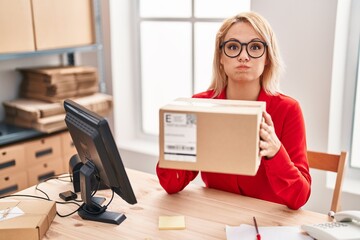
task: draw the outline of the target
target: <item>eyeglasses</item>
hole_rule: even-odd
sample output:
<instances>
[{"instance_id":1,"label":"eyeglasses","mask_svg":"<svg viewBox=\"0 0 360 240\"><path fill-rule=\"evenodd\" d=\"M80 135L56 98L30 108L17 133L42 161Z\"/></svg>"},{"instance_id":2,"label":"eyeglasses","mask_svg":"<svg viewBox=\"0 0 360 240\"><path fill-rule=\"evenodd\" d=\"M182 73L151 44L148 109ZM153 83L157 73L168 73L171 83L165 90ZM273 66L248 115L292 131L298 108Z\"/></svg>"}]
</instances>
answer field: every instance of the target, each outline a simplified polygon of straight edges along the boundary
<instances>
[{"instance_id":1,"label":"eyeglasses","mask_svg":"<svg viewBox=\"0 0 360 240\"><path fill-rule=\"evenodd\" d=\"M233 58L237 57L241 54L243 46L245 46L247 54L252 58L260 58L265 52L267 45L265 42L258 40L253 40L247 43L241 43L240 41L233 39L221 43L220 48L223 48L225 55L231 58Z\"/></svg>"}]
</instances>

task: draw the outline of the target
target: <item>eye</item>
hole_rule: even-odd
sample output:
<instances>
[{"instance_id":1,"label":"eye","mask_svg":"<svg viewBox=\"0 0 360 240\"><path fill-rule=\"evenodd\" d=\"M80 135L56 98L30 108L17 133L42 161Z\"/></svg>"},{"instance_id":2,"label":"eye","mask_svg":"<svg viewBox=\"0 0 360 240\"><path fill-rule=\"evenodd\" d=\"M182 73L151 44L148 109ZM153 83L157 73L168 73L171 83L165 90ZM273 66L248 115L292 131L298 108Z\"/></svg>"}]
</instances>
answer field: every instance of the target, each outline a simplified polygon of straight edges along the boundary
<instances>
[{"instance_id":1,"label":"eye","mask_svg":"<svg viewBox=\"0 0 360 240\"><path fill-rule=\"evenodd\" d=\"M264 46L263 45L261 42L250 42L248 46L248 49L252 51L255 51L262 50Z\"/></svg>"},{"instance_id":2,"label":"eye","mask_svg":"<svg viewBox=\"0 0 360 240\"><path fill-rule=\"evenodd\" d=\"M238 45L234 44L229 44L227 47L228 49L234 51L238 49L239 49Z\"/></svg>"},{"instance_id":3,"label":"eye","mask_svg":"<svg viewBox=\"0 0 360 240\"><path fill-rule=\"evenodd\" d=\"M226 47L228 50L235 51L239 50L240 46L238 43L232 42L228 42L226 45Z\"/></svg>"}]
</instances>

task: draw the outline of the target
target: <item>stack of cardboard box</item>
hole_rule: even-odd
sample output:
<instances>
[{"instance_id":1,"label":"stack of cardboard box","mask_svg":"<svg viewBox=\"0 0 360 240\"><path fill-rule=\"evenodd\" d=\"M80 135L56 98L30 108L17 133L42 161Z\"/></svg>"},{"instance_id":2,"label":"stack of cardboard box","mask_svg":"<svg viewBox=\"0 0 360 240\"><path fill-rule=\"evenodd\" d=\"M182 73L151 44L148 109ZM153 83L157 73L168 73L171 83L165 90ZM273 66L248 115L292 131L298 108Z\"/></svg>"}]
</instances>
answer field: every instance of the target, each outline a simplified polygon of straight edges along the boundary
<instances>
[{"instance_id":1,"label":"stack of cardboard box","mask_svg":"<svg viewBox=\"0 0 360 240\"><path fill-rule=\"evenodd\" d=\"M93 94L98 91L98 81L96 68L85 66L67 66L65 67L49 67L41 68L19 69L23 76L20 93L22 97L36 99L51 102L57 102L66 98L80 97Z\"/></svg>"},{"instance_id":2,"label":"stack of cardboard box","mask_svg":"<svg viewBox=\"0 0 360 240\"><path fill-rule=\"evenodd\" d=\"M63 105L64 100L70 98L81 105L102 116L108 115L112 108L112 96L100 93L98 93L98 81L96 68L84 66L68 66L64 67L50 67L26 69L19 69L23 75L23 81L21 85L20 92L21 98L9 101L4 101L3 105L6 113L5 122L23 127L33 128L42 132L50 133L66 129L65 119L65 111Z\"/></svg>"},{"instance_id":3,"label":"stack of cardboard box","mask_svg":"<svg viewBox=\"0 0 360 240\"><path fill-rule=\"evenodd\" d=\"M64 120L65 116L65 112L62 101L55 103L48 103L40 100L19 98L11 101L7 101L3 102L5 110L6 116L5 118L6 122L23 127L33 128L43 132L50 133L65 129L67 128ZM77 103L102 116L107 116L112 108L112 96L100 93L96 93L85 97L75 98L72 99Z\"/></svg>"}]
</instances>

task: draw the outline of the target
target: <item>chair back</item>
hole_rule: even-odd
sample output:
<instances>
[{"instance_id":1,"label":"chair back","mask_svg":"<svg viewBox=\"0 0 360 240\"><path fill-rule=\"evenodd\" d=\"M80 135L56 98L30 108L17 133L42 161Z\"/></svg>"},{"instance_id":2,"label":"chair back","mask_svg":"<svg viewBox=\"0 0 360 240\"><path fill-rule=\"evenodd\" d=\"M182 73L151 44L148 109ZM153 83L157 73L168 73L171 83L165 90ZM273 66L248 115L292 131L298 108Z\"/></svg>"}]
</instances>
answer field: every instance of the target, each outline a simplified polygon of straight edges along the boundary
<instances>
[{"instance_id":1,"label":"chair back","mask_svg":"<svg viewBox=\"0 0 360 240\"><path fill-rule=\"evenodd\" d=\"M343 151L339 154L332 154L320 152L311 151L307 151L307 155L310 168L321 170L334 172L337 173L334 191L333 192L333 196L330 210L336 212L340 210L340 203L341 193L343 178L345 162L346 162L347 152Z\"/></svg>"}]
</instances>

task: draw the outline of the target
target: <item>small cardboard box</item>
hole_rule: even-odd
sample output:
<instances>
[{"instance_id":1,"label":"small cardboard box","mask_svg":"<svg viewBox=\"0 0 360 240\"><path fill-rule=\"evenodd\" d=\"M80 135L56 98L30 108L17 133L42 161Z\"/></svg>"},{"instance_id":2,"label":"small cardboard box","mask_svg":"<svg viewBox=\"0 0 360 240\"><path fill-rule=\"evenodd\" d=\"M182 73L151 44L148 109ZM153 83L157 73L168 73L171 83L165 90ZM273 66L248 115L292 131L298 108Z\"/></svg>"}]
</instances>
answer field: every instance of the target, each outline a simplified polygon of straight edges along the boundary
<instances>
[{"instance_id":1,"label":"small cardboard box","mask_svg":"<svg viewBox=\"0 0 360 240\"><path fill-rule=\"evenodd\" d=\"M159 166L165 168L193 170L198 170L210 172L216 172L247 175L255 175L258 169L260 163L259 150L259 135L260 123L262 119L262 113L265 109L265 102L232 100L207 99L185 98L180 98L161 108L159 112L160 128L159 143L160 149Z\"/></svg>"},{"instance_id":2,"label":"small cardboard box","mask_svg":"<svg viewBox=\"0 0 360 240\"><path fill-rule=\"evenodd\" d=\"M4 218L1 214L2 218L0 220L0 240L21 240L19 239L36 240L41 239L49 228L56 214L56 207L55 202L51 201L37 200L28 200L6 201L2 200L0 203L0 212L8 211L8 215Z\"/></svg>"}]
</instances>

